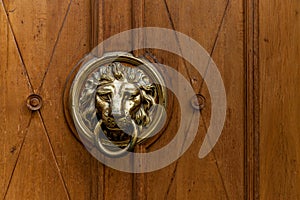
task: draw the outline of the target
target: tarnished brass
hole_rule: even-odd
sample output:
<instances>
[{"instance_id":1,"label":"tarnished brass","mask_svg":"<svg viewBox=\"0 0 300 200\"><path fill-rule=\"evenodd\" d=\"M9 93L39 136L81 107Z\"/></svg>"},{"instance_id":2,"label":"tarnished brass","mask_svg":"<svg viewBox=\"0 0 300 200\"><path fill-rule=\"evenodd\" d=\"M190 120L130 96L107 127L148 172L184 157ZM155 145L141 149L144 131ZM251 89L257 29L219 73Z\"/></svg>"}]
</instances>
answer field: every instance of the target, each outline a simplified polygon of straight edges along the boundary
<instances>
[{"instance_id":1,"label":"tarnished brass","mask_svg":"<svg viewBox=\"0 0 300 200\"><path fill-rule=\"evenodd\" d=\"M87 62L82 66L73 82L70 93L71 108L71 113L80 138L91 141L100 151L112 156L118 156L133 149L136 144L142 142L154 133L156 127L164 118L162 110L154 106L159 105L165 107L166 103L166 92L163 86L164 84L163 79L150 62L136 57L128 53L115 52L107 54L100 58L95 58Z\"/></svg>"},{"instance_id":2,"label":"tarnished brass","mask_svg":"<svg viewBox=\"0 0 300 200\"><path fill-rule=\"evenodd\" d=\"M30 94L32 95L28 96L27 101L27 106L30 110L35 111L39 110L42 106L42 100L41 96L40 96L36 94Z\"/></svg>"}]
</instances>

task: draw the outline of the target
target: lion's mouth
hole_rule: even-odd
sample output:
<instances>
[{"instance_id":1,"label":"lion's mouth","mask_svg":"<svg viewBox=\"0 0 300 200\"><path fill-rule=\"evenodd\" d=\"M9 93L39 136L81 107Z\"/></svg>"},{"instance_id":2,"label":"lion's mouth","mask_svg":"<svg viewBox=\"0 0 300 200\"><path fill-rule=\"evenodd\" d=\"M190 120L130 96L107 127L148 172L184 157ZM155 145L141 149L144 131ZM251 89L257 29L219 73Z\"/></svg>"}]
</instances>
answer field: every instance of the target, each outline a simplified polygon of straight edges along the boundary
<instances>
[{"instance_id":1,"label":"lion's mouth","mask_svg":"<svg viewBox=\"0 0 300 200\"><path fill-rule=\"evenodd\" d=\"M131 133L134 131L134 127L132 123L127 121L117 121L119 122L112 121L108 122L110 123L103 122L102 125L102 129L104 133L110 141L122 141L129 140L130 138Z\"/></svg>"}]
</instances>

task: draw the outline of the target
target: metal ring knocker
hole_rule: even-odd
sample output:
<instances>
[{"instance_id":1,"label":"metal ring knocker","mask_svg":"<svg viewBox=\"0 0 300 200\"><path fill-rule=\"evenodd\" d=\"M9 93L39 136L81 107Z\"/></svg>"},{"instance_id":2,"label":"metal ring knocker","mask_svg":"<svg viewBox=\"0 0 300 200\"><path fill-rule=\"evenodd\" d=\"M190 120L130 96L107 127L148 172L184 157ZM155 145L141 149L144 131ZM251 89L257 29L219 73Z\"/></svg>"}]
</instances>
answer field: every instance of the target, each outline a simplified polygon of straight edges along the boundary
<instances>
[{"instance_id":1,"label":"metal ring knocker","mask_svg":"<svg viewBox=\"0 0 300 200\"><path fill-rule=\"evenodd\" d=\"M166 91L164 87L164 81L161 75L149 61L135 57L131 54L122 52L112 52L104 54L101 58L95 57L90 58L82 64L73 81L70 91L70 110L78 135L81 140L87 141L101 152L110 156L120 156L134 149L135 145L144 141L153 135L158 126L165 117L163 111L159 106L166 107Z\"/></svg>"},{"instance_id":2,"label":"metal ring knocker","mask_svg":"<svg viewBox=\"0 0 300 200\"><path fill-rule=\"evenodd\" d=\"M138 130L136 126L134 128L134 132L133 130L132 135L128 144L126 147L117 151L114 151L110 150L103 145L101 141L100 134L98 133L102 133L102 135L104 135L101 128L102 120L96 125L95 132L95 142L97 146L102 152L107 154L111 156L118 156L122 155L128 151L130 151L135 147L138 137ZM133 121L132 123L134 123Z\"/></svg>"}]
</instances>

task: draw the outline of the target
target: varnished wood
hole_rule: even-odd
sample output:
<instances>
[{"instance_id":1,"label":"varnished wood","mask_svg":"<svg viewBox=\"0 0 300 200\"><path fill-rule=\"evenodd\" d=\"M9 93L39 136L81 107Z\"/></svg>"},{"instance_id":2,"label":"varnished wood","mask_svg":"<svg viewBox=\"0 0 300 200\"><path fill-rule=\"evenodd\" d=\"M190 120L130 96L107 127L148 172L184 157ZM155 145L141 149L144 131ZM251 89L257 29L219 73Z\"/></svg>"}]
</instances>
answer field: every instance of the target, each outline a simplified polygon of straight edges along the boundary
<instances>
[{"instance_id":1,"label":"varnished wood","mask_svg":"<svg viewBox=\"0 0 300 200\"><path fill-rule=\"evenodd\" d=\"M259 18L259 63L260 69L259 73L260 95L260 180L260 199L300 199L300 176L299 172L300 162L300 125L299 121L300 115L300 95L299 91L300 79L300 50L300 20L299 16L300 6L300 2L296 0L281 1L277 0L270 2L260 1L259 8L260 17Z\"/></svg>"},{"instance_id":2,"label":"varnished wood","mask_svg":"<svg viewBox=\"0 0 300 200\"><path fill-rule=\"evenodd\" d=\"M36 0L29 3L25 3L22 1L9 1L4 0L4 4L7 10L12 25L12 29L17 39L18 46L23 58L24 64L27 68L30 80L35 90L41 85L45 72L51 63L58 41L70 4L70 1L57 1L50 4L46 3L46 1L40 1Z\"/></svg>"},{"instance_id":3,"label":"varnished wood","mask_svg":"<svg viewBox=\"0 0 300 200\"><path fill-rule=\"evenodd\" d=\"M199 196L206 198L220 198L241 197L241 189L231 195L233 186L226 186L223 176L228 177L231 184L230 171L226 170L222 172L222 166L219 161L218 154L224 155L223 149L209 155L207 159L191 164L191 158L196 159L194 152L198 151L207 127L205 122L210 116L205 114L195 144L179 161L159 171L134 177L130 174L119 172L96 162L73 137L63 118L61 99L65 80L72 68L86 52L92 49L100 42L116 33L135 27L150 26L156 26L165 27L186 33L198 41L212 53L218 48L217 41L228 11L228 2L223 1L211 8L209 3L195 2L191 5L187 5L183 2L156 1L152 2L144 1L126 1L121 4L113 1L98 1L94 0L89 2L71 2L71 4L62 4L60 8L66 12L56 13L61 16L61 24L57 29L53 29L57 37L48 46L52 53L43 60L31 62L35 63L46 62L45 66L40 68L33 68L32 63L27 64L33 81L32 87L41 94L44 100L44 106L41 111L41 127L44 127L44 133L48 138L48 143L53 161L57 167L57 173L62 183L53 190L63 187L65 196L72 198L96 198L103 199L122 198L126 199L134 197L139 198L195 198ZM168 53L155 50L144 52L135 52L139 55L147 54L155 57L159 62L169 65L183 73L191 82L196 91L200 89L201 78L190 65L180 58ZM12 16L11 20L15 27L17 35L22 46L26 59L44 45L43 40L38 40L31 43L27 38L35 34L28 31L28 35L19 36L19 32L22 26L17 24L17 17ZM157 149L167 144L176 132L179 116L177 103L175 101L171 122L166 130L166 134L146 149L149 151ZM22 10L26 16L26 20L35 19L33 14ZM243 166L233 165L232 171L243 171ZM205 12L195 12L196 8L203 11L212 9L215 13ZM26 46L37 46L27 53ZM41 29L42 35L47 35L48 29ZM135 41L142 42L146 38L142 36ZM7 2L7 7L11 8L18 3L11 4ZM232 12L234 17L241 3L239 2L236 10ZM190 32L190 26L200 26ZM77 29L82 31L78 34L71 34ZM206 20L215 16L213 23ZM242 38L237 38L238 44L242 44ZM50 13L52 8L42 7ZM227 139L223 142L225 146L231 139ZM236 182L241 181L241 177L235 177ZM237 144L244 142L240 137ZM239 155L232 160L243 158ZM167 183L159 186L157 182ZM140 184L132 183L137 180ZM216 56L223 55L223 51ZM108 47L106 51L113 50ZM201 18L201 23L196 20ZM44 60L51 59L48 63ZM138 12L137 16L132 12ZM238 145L241 149L244 145ZM237 188L243 188L242 184ZM176 35L173 36L176 42ZM222 42L219 48L223 47ZM162 16L156 14L160 12ZM205 26L210 28L205 30ZM48 55L48 51L43 53ZM229 153L229 157L234 154ZM19 194L21 198L23 194Z\"/></svg>"},{"instance_id":4,"label":"varnished wood","mask_svg":"<svg viewBox=\"0 0 300 200\"><path fill-rule=\"evenodd\" d=\"M95 182L95 178L103 177L103 174L99 173L97 177L91 176L97 168L90 155L80 143L73 136L64 118L63 110L62 98L66 79L73 68L84 55L89 52L90 32L90 10L88 1L78 1L72 3L63 29L53 57L53 60L46 75L43 86L40 90L44 101L44 105L41 112L46 129L54 151L55 156L63 178L67 187L68 192L70 195L70 199L80 199L91 198L94 194L90 192L94 190L91 184ZM97 190L102 191L100 186ZM78 33L74 34L74 29Z\"/></svg>"},{"instance_id":5,"label":"varnished wood","mask_svg":"<svg viewBox=\"0 0 300 200\"><path fill-rule=\"evenodd\" d=\"M244 131L243 126L239 124L244 122L243 115L244 94L242 86L245 80L240 74L244 74L243 63L243 15L241 14L243 9L243 2L233 2L229 4L225 1L221 1L217 4L212 5L204 2L190 2L152 1L145 5L147 9L145 26L157 26L170 28L187 34L198 41L209 52L213 54L213 58L217 63L225 82L225 86L228 90L228 100L232 113L228 120L223 133L214 151L205 160L197 160L196 156L208 126L210 117L209 113L210 107L209 105L205 108L202 114L204 121L201 121L197 138L188 152L174 164L160 171L147 174L148 192L154 189L160 192L153 194L148 194L149 199L166 198L188 199L200 197L204 199L242 199L244 194L243 177L244 172L243 167L244 136L239 133ZM200 91L202 78L191 65L176 57L157 51L151 52L163 63L176 68L191 82L195 91L203 93L209 102L209 95L204 85ZM171 139L161 138L153 147L160 147L166 144ZM158 183L161 180L169 179L167 186L158 185L153 181L159 177ZM207 18L214 19L213 21L198 21ZM235 84L231 83L232 77L235 73ZM173 127L172 132L176 133L176 127ZM215 11L212 13L207 11L210 9ZM161 15L156 15L157 9ZM236 150L230 147L236 145ZM236 121L231 125L230 121ZM231 53L226 53L227 49ZM210 171L205 171L208 167ZM223 35L231 35L226 37Z\"/></svg>"},{"instance_id":6,"label":"varnished wood","mask_svg":"<svg viewBox=\"0 0 300 200\"><path fill-rule=\"evenodd\" d=\"M13 34L4 8L2 2L0 2L0 81L0 90L1 94L0 101L0 113L1 118L0 125L0 131L1 135L0 140L0 182L0 198L3 199L7 194L7 192L11 184L13 174L19 161L20 153L22 150L25 138L28 131L28 127L31 121L31 114L26 107L25 100L32 91L29 85L29 81L26 76L26 71L22 62L22 59L19 54L19 49L17 48L15 39Z\"/></svg>"},{"instance_id":7,"label":"varnished wood","mask_svg":"<svg viewBox=\"0 0 300 200\"><path fill-rule=\"evenodd\" d=\"M132 28L140 28L144 27L145 13L145 0L132 0L132 13L131 11L132 17ZM139 35L138 33L138 37L132 38L133 44L132 48L137 50L132 51L135 56L140 56L145 54L145 49L136 49L139 46L144 46L146 38L144 34L140 33Z\"/></svg>"},{"instance_id":8,"label":"varnished wood","mask_svg":"<svg viewBox=\"0 0 300 200\"><path fill-rule=\"evenodd\" d=\"M42 124L41 118L38 112L33 114L31 122L24 140L23 146L19 156L18 162L14 171L11 182L6 195L5 194L5 199L20 199L18 198L27 199L70 199L70 198L63 180L60 173L51 148L47 134Z\"/></svg>"},{"instance_id":9,"label":"varnished wood","mask_svg":"<svg viewBox=\"0 0 300 200\"><path fill-rule=\"evenodd\" d=\"M146 182L146 178L147 178L145 173L137 173L133 175L133 183L132 187L133 195L132 199L137 200L145 200L147 196L146 193L147 192L146 187L147 187ZM140 153L145 153L147 152L145 146L143 145L139 145L135 148L135 152ZM139 162L134 164L138 164L140 166L145 166L145 162L146 163L143 159L141 159L136 162Z\"/></svg>"},{"instance_id":10,"label":"varnished wood","mask_svg":"<svg viewBox=\"0 0 300 200\"><path fill-rule=\"evenodd\" d=\"M258 0L253 0L251 1L245 1L244 5L245 15L245 34L245 38L244 42L245 48L245 53L246 81L246 86L245 88L247 97L245 110L247 118L245 120L246 133L245 134L245 179L245 198L251 200L255 199L259 199L259 122L259 72L258 53L259 49L258 30L259 26L258 21Z\"/></svg>"},{"instance_id":11,"label":"varnished wood","mask_svg":"<svg viewBox=\"0 0 300 200\"><path fill-rule=\"evenodd\" d=\"M14 13L9 13L9 21L13 24L12 28L12 32L16 38L16 44L11 46L19 50L19 56L25 60L30 60L30 62L24 62L24 68L30 71L28 78L32 88L41 93L44 101L44 105L41 111L41 117L32 119L30 126L39 127L43 127L30 129L27 134L30 135L30 140L24 140L24 145L28 147L20 157L21 163L17 164L15 170L16 176L12 175L11 184L7 191L7 198L12 199L43 199L52 198L48 193L60 195L61 199L65 199L77 197L82 199L90 197L90 192L81 192L90 190L90 178L87 178L90 172L89 167L90 156L72 137L62 115L61 92L64 84L64 80L72 67L87 51L89 36L84 33L89 33L89 23L85 22L90 18L86 18L89 4L84 4L83 1L65 7L65 2L61 4L55 4L56 8L51 11L52 7L47 7L45 2L40 1L39 4L24 4L20 2L7 2L5 6L9 12L13 7L17 7ZM26 29L26 34L19 35L20 31L24 31L23 27L28 23L28 27L35 25L40 25L33 23L38 20L36 13L31 11L38 8L42 4L43 9L47 10L47 15L53 15L57 14L62 20L59 24L50 18L42 18L43 24L38 31L45 38L47 34L47 40L39 39L34 40L36 28L31 31ZM45 181L49 179L47 173L44 173L48 166L55 181L49 188L45 188ZM46 152L38 152L39 156L32 157L34 146L39 147L40 142ZM36 162L41 156L52 163L50 164L40 165L26 162ZM53 30L53 22L62 27L55 34L55 38L50 36ZM80 30L87 31L80 34L73 34L77 26ZM30 59L29 55L34 55L35 59L40 59L37 63ZM23 168L28 168L26 175L20 171ZM22 7L22 5L32 7L30 10ZM47 64L46 67L38 65L41 62ZM49 45L49 49L45 47L39 55L39 53L45 45ZM58 10L63 11L64 14L56 13ZM83 168L77 161L87 167ZM68 40L70 45L66 45L66 40ZM19 12L24 14L13 15ZM31 168L26 165L31 165L35 168ZM53 42L46 43L49 39ZM71 164L74 160L78 163ZM73 19L78 22L75 25ZM79 53L76 56L74 50ZM44 111L50 114L44 115ZM25 189L19 190L21 186ZM35 173L40 177L36 178ZM62 54L64 59L60 59ZM25 70L24 75L28 75ZM82 27L78 21L81 21ZM44 188L48 190L41 190Z\"/></svg>"},{"instance_id":12,"label":"varnished wood","mask_svg":"<svg viewBox=\"0 0 300 200\"><path fill-rule=\"evenodd\" d=\"M2 0L0 4L0 82L0 110L2 119L0 123L0 198L5 199L250 199L300 199L299 154L299 101L299 37L299 21L300 3L295 0L266 2L257 0L217 1L127 0L121 2L116 0L71 0L50 2L45 0L35 0L30 2ZM226 123L222 135L212 152L205 158L200 161L197 155L210 122L211 101L205 80L188 62L176 55L156 49L145 49L133 51L134 55L148 58L153 62L169 65L181 73L190 83L196 92L206 97L206 106L201 112L201 119L196 139L188 150L180 159L161 170L144 174L131 174L118 171L105 166L90 155L84 147L73 136L64 115L62 101L65 82L69 74L78 61L101 42L113 35L129 29L148 26L154 26L172 29L187 34L202 45L212 57L219 69L225 84L228 106ZM172 108L167 126L162 134L139 146L137 151L142 152L154 151L168 144L176 133L180 119L179 105L177 100L171 98ZM43 99L43 106L40 111L32 112L26 108L26 97L33 93L38 93ZM128 40L122 42L134 47L147 41L147 37L141 34L135 39L128 33ZM118 50L119 44L112 44L95 52ZM172 37L180 49L180 44L175 33ZM174 84L181 85L175 80L170 80ZM144 160L140 160L140 165L145 164Z\"/></svg>"}]
</instances>

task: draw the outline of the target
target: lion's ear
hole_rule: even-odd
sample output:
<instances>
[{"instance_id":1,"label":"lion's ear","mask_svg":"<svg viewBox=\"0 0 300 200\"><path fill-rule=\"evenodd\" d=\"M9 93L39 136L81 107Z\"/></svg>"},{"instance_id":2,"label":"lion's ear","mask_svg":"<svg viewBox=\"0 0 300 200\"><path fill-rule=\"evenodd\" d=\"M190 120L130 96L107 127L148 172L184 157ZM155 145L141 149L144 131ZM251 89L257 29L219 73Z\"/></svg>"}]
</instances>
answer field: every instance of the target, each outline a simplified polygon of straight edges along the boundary
<instances>
[{"instance_id":1,"label":"lion's ear","mask_svg":"<svg viewBox=\"0 0 300 200\"><path fill-rule=\"evenodd\" d=\"M151 87L151 94L148 95L151 95L155 100L156 98L157 93L155 84L151 84L150 89Z\"/></svg>"},{"instance_id":2,"label":"lion's ear","mask_svg":"<svg viewBox=\"0 0 300 200\"><path fill-rule=\"evenodd\" d=\"M142 86L141 89L141 94L143 107L146 113L148 114L148 111L151 107L153 105L156 103L156 88L154 84L150 84L152 85Z\"/></svg>"},{"instance_id":3,"label":"lion's ear","mask_svg":"<svg viewBox=\"0 0 300 200\"><path fill-rule=\"evenodd\" d=\"M151 96L155 101L157 93L155 84L150 84L152 85L142 86L141 90L142 88L143 92L144 90L146 94L147 95Z\"/></svg>"}]
</instances>

